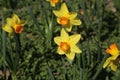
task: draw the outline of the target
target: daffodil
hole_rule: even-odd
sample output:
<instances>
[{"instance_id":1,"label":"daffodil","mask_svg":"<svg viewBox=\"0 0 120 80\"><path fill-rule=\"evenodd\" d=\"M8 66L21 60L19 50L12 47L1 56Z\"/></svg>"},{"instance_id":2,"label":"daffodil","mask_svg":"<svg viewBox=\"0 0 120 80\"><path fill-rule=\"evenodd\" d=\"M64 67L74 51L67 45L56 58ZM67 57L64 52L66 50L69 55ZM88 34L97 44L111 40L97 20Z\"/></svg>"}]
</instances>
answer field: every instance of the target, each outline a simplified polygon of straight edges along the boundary
<instances>
[{"instance_id":1,"label":"daffodil","mask_svg":"<svg viewBox=\"0 0 120 80\"><path fill-rule=\"evenodd\" d=\"M115 71L117 70L117 66L119 62L119 57L118 57L120 54L119 50L118 49L116 44L115 43L111 45L110 46L110 47L106 49L106 52L110 54L111 56L108 58L107 59L103 65L103 69L104 68L108 67L106 66L111 67L112 70Z\"/></svg>"},{"instance_id":2,"label":"daffodil","mask_svg":"<svg viewBox=\"0 0 120 80\"><path fill-rule=\"evenodd\" d=\"M65 3L64 2L61 6L60 10L53 10L53 12L57 18L57 22L61 25L66 28L66 30L70 32L72 28L73 25L80 25L81 23L80 19L76 19L77 15L77 13L73 13L72 11L72 13L68 11L68 9Z\"/></svg>"},{"instance_id":3,"label":"daffodil","mask_svg":"<svg viewBox=\"0 0 120 80\"><path fill-rule=\"evenodd\" d=\"M61 32L60 36L54 38L55 43L58 45L58 49L57 50L58 54L62 55L65 54L68 58L69 60L73 60L75 56L75 53L81 53L82 51L78 48L76 44L77 44L81 37L81 35L79 34L72 35L70 36L66 33L64 29L62 29Z\"/></svg>"},{"instance_id":4,"label":"daffodil","mask_svg":"<svg viewBox=\"0 0 120 80\"><path fill-rule=\"evenodd\" d=\"M62 2L62 0L46 0L49 1L52 7L56 7L54 6L60 2Z\"/></svg>"},{"instance_id":5,"label":"daffodil","mask_svg":"<svg viewBox=\"0 0 120 80\"><path fill-rule=\"evenodd\" d=\"M13 30L15 33L19 33L18 34L22 32L23 31L23 27L25 23L25 21L21 21L17 15L15 14L13 14L12 18L8 18L6 19L6 23L3 27L3 30L9 33L10 37L13 33Z\"/></svg>"}]
</instances>

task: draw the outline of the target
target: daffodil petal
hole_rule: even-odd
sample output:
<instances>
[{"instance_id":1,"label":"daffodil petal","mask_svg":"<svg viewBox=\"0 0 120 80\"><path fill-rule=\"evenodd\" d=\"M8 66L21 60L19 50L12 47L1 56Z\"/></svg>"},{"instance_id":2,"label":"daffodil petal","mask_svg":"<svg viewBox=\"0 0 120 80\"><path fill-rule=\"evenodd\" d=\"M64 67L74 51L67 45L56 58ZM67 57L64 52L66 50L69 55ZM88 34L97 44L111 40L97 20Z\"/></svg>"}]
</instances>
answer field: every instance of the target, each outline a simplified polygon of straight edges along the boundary
<instances>
[{"instance_id":1,"label":"daffodil petal","mask_svg":"<svg viewBox=\"0 0 120 80\"><path fill-rule=\"evenodd\" d=\"M120 54L118 54L111 56L112 61L113 60L116 60L119 55Z\"/></svg>"},{"instance_id":2,"label":"daffodil petal","mask_svg":"<svg viewBox=\"0 0 120 80\"><path fill-rule=\"evenodd\" d=\"M61 37L63 42L66 41L70 40L69 39L69 36L65 30L63 29L65 28L62 28L61 33Z\"/></svg>"},{"instance_id":3,"label":"daffodil petal","mask_svg":"<svg viewBox=\"0 0 120 80\"><path fill-rule=\"evenodd\" d=\"M69 13L66 3L64 3L61 5L60 12L63 16L65 16L69 14Z\"/></svg>"},{"instance_id":4,"label":"daffodil petal","mask_svg":"<svg viewBox=\"0 0 120 80\"><path fill-rule=\"evenodd\" d=\"M64 54L66 55L68 59L73 60L75 56L75 53L71 52L69 53Z\"/></svg>"},{"instance_id":5,"label":"daffodil petal","mask_svg":"<svg viewBox=\"0 0 120 80\"><path fill-rule=\"evenodd\" d=\"M112 62L110 65L111 69L114 71L118 70L117 69L117 65L116 65Z\"/></svg>"},{"instance_id":6,"label":"daffodil petal","mask_svg":"<svg viewBox=\"0 0 120 80\"><path fill-rule=\"evenodd\" d=\"M74 20L72 20L69 22L73 25L81 25L81 21L78 19Z\"/></svg>"},{"instance_id":7,"label":"daffodil petal","mask_svg":"<svg viewBox=\"0 0 120 80\"><path fill-rule=\"evenodd\" d=\"M110 56L108 59L107 57L107 59L103 65L103 68L105 68L110 64L111 58Z\"/></svg>"},{"instance_id":8,"label":"daffodil petal","mask_svg":"<svg viewBox=\"0 0 120 80\"><path fill-rule=\"evenodd\" d=\"M80 34L76 34L71 36L70 37L70 43L74 45L80 40L81 36Z\"/></svg>"},{"instance_id":9,"label":"daffodil petal","mask_svg":"<svg viewBox=\"0 0 120 80\"><path fill-rule=\"evenodd\" d=\"M66 29L69 33L72 29L72 25L71 24L67 26Z\"/></svg>"},{"instance_id":10,"label":"daffodil petal","mask_svg":"<svg viewBox=\"0 0 120 80\"><path fill-rule=\"evenodd\" d=\"M61 12L57 10L53 10L53 14L54 12L55 16L59 17L63 17L62 16Z\"/></svg>"},{"instance_id":11,"label":"daffodil petal","mask_svg":"<svg viewBox=\"0 0 120 80\"><path fill-rule=\"evenodd\" d=\"M75 45L71 45L71 52L79 53L83 52Z\"/></svg>"},{"instance_id":12,"label":"daffodil petal","mask_svg":"<svg viewBox=\"0 0 120 80\"><path fill-rule=\"evenodd\" d=\"M60 45L61 39L61 37L56 37L55 36L54 41L57 45Z\"/></svg>"},{"instance_id":13,"label":"daffodil petal","mask_svg":"<svg viewBox=\"0 0 120 80\"><path fill-rule=\"evenodd\" d=\"M53 8L54 6L55 8L55 2L54 4L51 0L50 3Z\"/></svg>"},{"instance_id":14,"label":"daffodil petal","mask_svg":"<svg viewBox=\"0 0 120 80\"><path fill-rule=\"evenodd\" d=\"M7 18L6 21L7 26L12 26L13 25L13 21L12 18Z\"/></svg>"},{"instance_id":15,"label":"daffodil petal","mask_svg":"<svg viewBox=\"0 0 120 80\"><path fill-rule=\"evenodd\" d=\"M7 25L3 26L3 30L9 33L12 33L13 31L10 25L6 24Z\"/></svg>"},{"instance_id":16,"label":"daffodil petal","mask_svg":"<svg viewBox=\"0 0 120 80\"><path fill-rule=\"evenodd\" d=\"M58 47L58 51L57 49L58 54L62 55L66 53L59 48L61 47Z\"/></svg>"},{"instance_id":17,"label":"daffodil petal","mask_svg":"<svg viewBox=\"0 0 120 80\"><path fill-rule=\"evenodd\" d=\"M14 13L12 17L13 23L20 23L20 21L19 17L15 14Z\"/></svg>"},{"instance_id":18,"label":"daffodil petal","mask_svg":"<svg viewBox=\"0 0 120 80\"><path fill-rule=\"evenodd\" d=\"M25 22L27 21L23 20L19 23L23 26L27 23Z\"/></svg>"},{"instance_id":19,"label":"daffodil petal","mask_svg":"<svg viewBox=\"0 0 120 80\"><path fill-rule=\"evenodd\" d=\"M70 20L71 19L75 19L77 15L77 13L72 13L70 14L69 15Z\"/></svg>"},{"instance_id":20,"label":"daffodil petal","mask_svg":"<svg viewBox=\"0 0 120 80\"><path fill-rule=\"evenodd\" d=\"M60 18L57 18L57 21L60 25Z\"/></svg>"}]
</instances>

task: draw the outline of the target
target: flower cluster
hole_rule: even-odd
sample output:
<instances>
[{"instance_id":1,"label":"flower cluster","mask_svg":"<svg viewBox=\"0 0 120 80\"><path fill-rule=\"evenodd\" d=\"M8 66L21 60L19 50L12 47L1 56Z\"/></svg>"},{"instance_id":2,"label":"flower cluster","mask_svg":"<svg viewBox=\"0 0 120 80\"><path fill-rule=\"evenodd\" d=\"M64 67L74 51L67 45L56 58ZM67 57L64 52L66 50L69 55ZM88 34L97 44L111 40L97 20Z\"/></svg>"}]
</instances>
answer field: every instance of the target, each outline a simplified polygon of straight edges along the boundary
<instances>
[{"instance_id":1,"label":"flower cluster","mask_svg":"<svg viewBox=\"0 0 120 80\"><path fill-rule=\"evenodd\" d=\"M111 45L110 46L110 47L106 49L106 53L110 54L111 56L108 58L107 59L103 65L103 68L108 67L106 66L111 67L112 70L115 71L117 70L117 66L119 62L120 58L119 59L120 51L118 49L116 44L115 43Z\"/></svg>"},{"instance_id":2,"label":"flower cluster","mask_svg":"<svg viewBox=\"0 0 120 80\"><path fill-rule=\"evenodd\" d=\"M12 18L7 18L6 20L6 24L3 26L3 30L9 33L9 36L12 36L13 32L17 33L18 34L22 32L23 30L23 26L25 25L25 21L22 20L22 22L16 14L13 14Z\"/></svg>"},{"instance_id":3,"label":"flower cluster","mask_svg":"<svg viewBox=\"0 0 120 80\"><path fill-rule=\"evenodd\" d=\"M78 43L81 37L81 36L80 34L76 34L69 36L67 32L65 31L66 29L69 33L72 29L72 26L75 25L80 25L81 23L80 19L75 18L77 17L77 13L69 12L69 11L66 4L64 2L61 6L60 10L53 10L53 12L57 18L58 25L59 23L62 27L60 36L55 37L54 40L55 42L58 46L58 51L57 49L58 54L62 55L65 54L69 60L73 60L75 56L75 53L81 53L82 51L78 48L76 44Z\"/></svg>"},{"instance_id":4,"label":"flower cluster","mask_svg":"<svg viewBox=\"0 0 120 80\"><path fill-rule=\"evenodd\" d=\"M75 56L75 53L81 53L82 52L76 45L76 43L80 40L81 36L80 34L77 34L69 36L65 31L66 30L62 29L61 32L60 36L54 38L55 43L58 45L58 51L57 49L58 54L63 55L64 54L69 58L67 59L73 60Z\"/></svg>"},{"instance_id":5,"label":"flower cluster","mask_svg":"<svg viewBox=\"0 0 120 80\"><path fill-rule=\"evenodd\" d=\"M69 33L71 30L73 25L81 25L81 23L80 19L76 19L77 13L73 12L69 12L67 7L65 3L64 2L61 6L60 10L53 10L53 12L57 18L57 22L65 28L66 28L66 29Z\"/></svg>"}]
</instances>

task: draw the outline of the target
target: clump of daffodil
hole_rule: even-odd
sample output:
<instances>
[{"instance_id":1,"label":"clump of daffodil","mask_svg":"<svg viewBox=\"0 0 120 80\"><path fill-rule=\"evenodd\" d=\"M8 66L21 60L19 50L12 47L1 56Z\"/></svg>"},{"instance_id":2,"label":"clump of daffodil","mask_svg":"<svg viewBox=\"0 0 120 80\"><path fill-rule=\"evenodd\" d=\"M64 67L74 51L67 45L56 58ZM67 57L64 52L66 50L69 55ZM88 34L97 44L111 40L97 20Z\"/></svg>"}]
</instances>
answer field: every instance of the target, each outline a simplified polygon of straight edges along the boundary
<instances>
[{"instance_id":1,"label":"clump of daffodil","mask_svg":"<svg viewBox=\"0 0 120 80\"><path fill-rule=\"evenodd\" d=\"M69 36L65 31L66 30L62 29L61 32L60 36L54 38L55 43L58 45L58 51L57 49L58 54L62 55L65 54L69 60L73 60L75 56L75 53L81 53L82 52L76 45L79 40L80 40L81 36L80 34L77 34Z\"/></svg>"},{"instance_id":2,"label":"clump of daffodil","mask_svg":"<svg viewBox=\"0 0 120 80\"><path fill-rule=\"evenodd\" d=\"M111 67L112 70L115 71L117 70L117 66L119 62L119 57L120 53L118 49L116 44L115 43L111 45L110 46L110 47L106 49L106 53L109 53L111 56L108 58L107 59L103 65L103 68L110 67Z\"/></svg>"},{"instance_id":3,"label":"clump of daffodil","mask_svg":"<svg viewBox=\"0 0 120 80\"><path fill-rule=\"evenodd\" d=\"M23 30L23 26L25 25L25 21L21 21L17 15L15 14L13 14L12 18L8 18L6 19L6 23L3 27L3 30L9 33L9 35L10 37L13 33L14 32L18 34L22 32Z\"/></svg>"},{"instance_id":4,"label":"clump of daffodil","mask_svg":"<svg viewBox=\"0 0 120 80\"><path fill-rule=\"evenodd\" d=\"M61 6L60 10L53 10L53 12L55 15L56 17L57 15L57 22L61 25L66 28L66 30L70 32L72 28L73 25L80 25L81 23L80 19L76 19L77 15L77 13L73 13L69 12L67 7L65 3L64 2Z\"/></svg>"},{"instance_id":5,"label":"clump of daffodil","mask_svg":"<svg viewBox=\"0 0 120 80\"><path fill-rule=\"evenodd\" d=\"M46 0L49 1L52 7L56 7L54 6L60 2L62 2L62 0Z\"/></svg>"}]
</instances>

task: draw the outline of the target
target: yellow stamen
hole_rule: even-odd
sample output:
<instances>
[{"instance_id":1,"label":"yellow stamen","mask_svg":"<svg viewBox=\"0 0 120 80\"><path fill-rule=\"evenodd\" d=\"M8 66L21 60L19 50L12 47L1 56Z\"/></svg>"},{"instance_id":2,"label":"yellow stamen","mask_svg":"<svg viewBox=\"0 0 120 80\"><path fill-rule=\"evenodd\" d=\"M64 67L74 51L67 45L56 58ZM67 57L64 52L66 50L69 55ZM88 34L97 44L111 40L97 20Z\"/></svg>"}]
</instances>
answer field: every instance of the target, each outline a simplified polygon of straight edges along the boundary
<instances>
[{"instance_id":1,"label":"yellow stamen","mask_svg":"<svg viewBox=\"0 0 120 80\"><path fill-rule=\"evenodd\" d=\"M61 17L59 21L61 25L65 26L69 24L69 19L66 17Z\"/></svg>"},{"instance_id":2,"label":"yellow stamen","mask_svg":"<svg viewBox=\"0 0 120 80\"><path fill-rule=\"evenodd\" d=\"M59 2L59 0L51 0L53 4L54 2L55 4Z\"/></svg>"},{"instance_id":3,"label":"yellow stamen","mask_svg":"<svg viewBox=\"0 0 120 80\"><path fill-rule=\"evenodd\" d=\"M15 24L17 25L13 25L15 26L13 27L16 33L21 33L23 30L23 26L20 24Z\"/></svg>"},{"instance_id":4,"label":"yellow stamen","mask_svg":"<svg viewBox=\"0 0 120 80\"><path fill-rule=\"evenodd\" d=\"M61 42L60 45L60 49L65 52L69 50L70 49L70 45L66 42Z\"/></svg>"}]
</instances>

